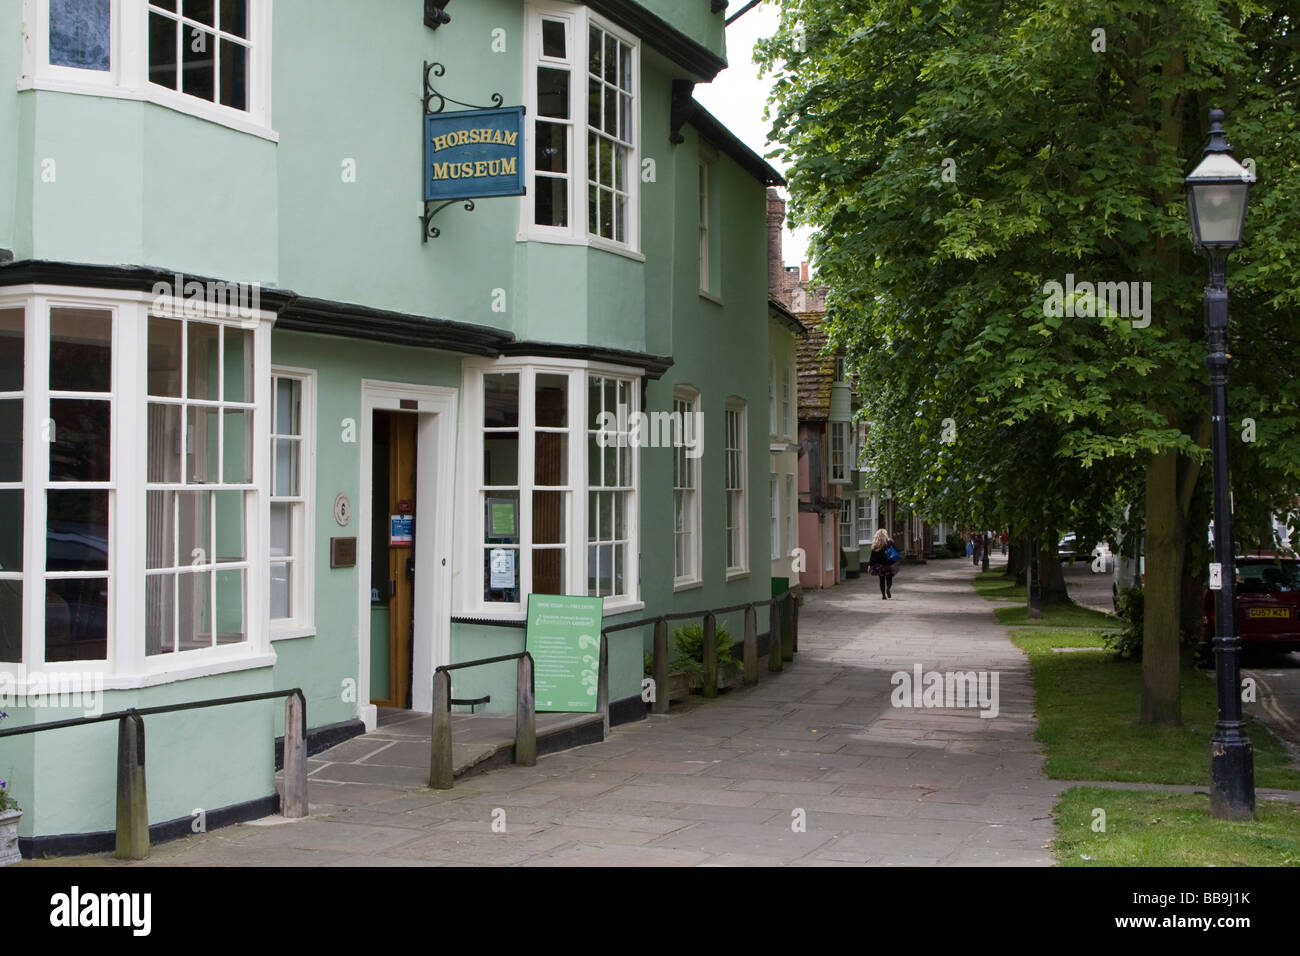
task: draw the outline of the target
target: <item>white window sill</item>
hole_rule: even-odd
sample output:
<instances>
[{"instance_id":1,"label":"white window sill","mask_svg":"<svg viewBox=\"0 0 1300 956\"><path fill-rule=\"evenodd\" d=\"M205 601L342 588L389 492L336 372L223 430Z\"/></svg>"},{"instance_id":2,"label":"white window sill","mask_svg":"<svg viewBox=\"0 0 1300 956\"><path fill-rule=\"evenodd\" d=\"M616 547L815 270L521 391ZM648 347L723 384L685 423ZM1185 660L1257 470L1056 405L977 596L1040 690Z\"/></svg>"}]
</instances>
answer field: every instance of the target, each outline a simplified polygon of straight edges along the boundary
<instances>
[{"instance_id":1,"label":"white window sill","mask_svg":"<svg viewBox=\"0 0 1300 956\"><path fill-rule=\"evenodd\" d=\"M18 79L17 90L39 90L147 102L273 142L279 143L278 132L256 121L243 112L221 107L181 93L171 93L161 86L142 89L112 85L78 82L59 78L22 76Z\"/></svg>"},{"instance_id":2,"label":"white window sill","mask_svg":"<svg viewBox=\"0 0 1300 956\"><path fill-rule=\"evenodd\" d=\"M617 604L606 604L603 609L603 617L613 617L632 612L642 610L646 607L645 603L641 601L624 601Z\"/></svg>"},{"instance_id":3,"label":"white window sill","mask_svg":"<svg viewBox=\"0 0 1300 956\"><path fill-rule=\"evenodd\" d=\"M216 660L187 662L176 667L161 667L141 673L126 675L104 675L104 690L124 690L144 688L196 678L275 666L277 659L275 653L268 653Z\"/></svg>"},{"instance_id":4,"label":"white window sill","mask_svg":"<svg viewBox=\"0 0 1300 956\"><path fill-rule=\"evenodd\" d=\"M700 577L693 579L684 579L679 581L675 581L673 588L674 593L702 588L704 583Z\"/></svg>"},{"instance_id":5,"label":"white window sill","mask_svg":"<svg viewBox=\"0 0 1300 956\"><path fill-rule=\"evenodd\" d=\"M595 237L584 237L531 233L517 233L517 242L535 242L549 244L584 246L624 257L643 264L647 258L641 253L628 247Z\"/></svg>"},{"instance_id":6,"label":"white window sill","mask_svg":"<svg viewBox=\"0 0 1300 956\"><path fill-rule=\"evenodd\" d=\"M725 304L720 297L706 290L699 290L699 297L719 306L725 306Z\"/></svg>"},{"instance_id":7,"label":"white window sill","mask_svg":"<svg viewBox=\"0 0 1300 956\"><path fill-rule=\"evenodd\" d=\"M284 622L279 624L273 624L270 630L269 637L272 642L284 640L312 637L316 636L316 629L313 625L294 622Z\"/></svg>"},{"instance_id":8,"label":"white window sill","mask_svg":"<svg viewBox=\"0 0 1300 956\"><path fill-rule=\"evenodd\" d=\"M750 571L747 569L728 569L726 575L726 581L729 583L735 580L750 577Z\"/></svg>"}]
</instances>

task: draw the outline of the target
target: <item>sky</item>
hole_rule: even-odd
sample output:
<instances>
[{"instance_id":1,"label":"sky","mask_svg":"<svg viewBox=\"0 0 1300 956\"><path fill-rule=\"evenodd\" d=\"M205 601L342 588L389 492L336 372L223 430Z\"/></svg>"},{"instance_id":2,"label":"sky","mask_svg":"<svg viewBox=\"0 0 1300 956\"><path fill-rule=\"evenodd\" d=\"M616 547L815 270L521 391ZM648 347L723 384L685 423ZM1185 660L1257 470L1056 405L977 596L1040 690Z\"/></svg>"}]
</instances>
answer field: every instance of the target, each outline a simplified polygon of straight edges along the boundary
<instances>
[{"instance_id":1,"label":"sky","mask_svg":"<svg viewBox=\"0 0 1300 956\"><path fill-rule=\"evenodd\" d=\"M755 40L773 35L779 26L779 4L774 0L765 1L746 13L726 30L728 67L712 83L696 85L694 97L747 145L762 157L774 147L766 139L771 125L764 119L764 110L771 86L771 75L759 80L757 66L751 58ZM812 230L804 226L795 233L786 228L783 244L783 260L788 265L796 265L807 258L807 246ZM785 163L769 157L768 162L784 174ZM730 10L738 10L744 3L733 0Z\"/></svg>"}]
</instances>

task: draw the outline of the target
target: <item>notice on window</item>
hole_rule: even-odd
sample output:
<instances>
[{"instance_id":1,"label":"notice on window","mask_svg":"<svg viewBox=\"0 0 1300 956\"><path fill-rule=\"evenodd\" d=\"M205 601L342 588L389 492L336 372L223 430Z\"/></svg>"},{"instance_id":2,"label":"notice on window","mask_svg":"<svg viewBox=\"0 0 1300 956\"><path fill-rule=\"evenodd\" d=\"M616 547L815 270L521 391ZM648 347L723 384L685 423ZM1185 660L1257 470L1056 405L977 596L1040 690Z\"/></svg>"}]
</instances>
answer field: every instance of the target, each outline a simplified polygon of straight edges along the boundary
<instances>
[{"instance_id":1,"label":"notice on window","mask_svg":"<svg viewBox=\"0 0 1300 956\"><path fill-rule=\"evenodd\" d=\"M489 557L490 569L489 574L490 578L489 587L494 590L505 589L514 589L516 585L516 551L512 549L491 549Z\"/></svg>"},{"instance_id":2,"label":"notice on window","mask_svg":"<svg viewBox=\"0 0 1300 956\"><path fill-rule=\"evenodd\" d=\"M407 514L394 514L390 516L390 546L409 546L413 544L413 515Z\"/></svg>"},{"instance_id":3,"label":"notice on window","mask_svg":"<svg viewBox=\"0 0 1300 956\"><path fill-rule=\"evenodd\" d=\"M497 538L514 537L516 533L516 513L514 501L507 499L489 499L490 528L488 533L489 537Z\"/></svg>"},{"instance_id":4,"label":"notice on window","mask_svg":"<svg viewBox=\"0 0 1300 956\"><path fill-rule=\"evenodd\" d=\"M526 648L533 658L536 707L537 711L592 713L596 711L601 632L603 616L603 599L598 597L545 595L531 594L528 601Z\"/></svg>"}]
</instances>

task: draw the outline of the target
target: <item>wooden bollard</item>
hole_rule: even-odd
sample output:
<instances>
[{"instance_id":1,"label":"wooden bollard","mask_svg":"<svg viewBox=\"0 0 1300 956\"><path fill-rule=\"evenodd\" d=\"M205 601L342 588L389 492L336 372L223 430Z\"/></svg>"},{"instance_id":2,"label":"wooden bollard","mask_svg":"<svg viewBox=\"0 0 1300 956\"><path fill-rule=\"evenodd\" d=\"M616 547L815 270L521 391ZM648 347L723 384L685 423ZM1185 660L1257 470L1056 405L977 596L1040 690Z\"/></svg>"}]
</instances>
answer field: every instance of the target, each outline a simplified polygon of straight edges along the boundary
<instances>
[{"instance_id":1,"label":"wooden bollard","mask_svg":"<svg viewBox=\"0 0 1300 956\"><path fill-rule=\"evenodd\" d=\"M799 611L800 603L799 598L792 594L790 599L792 607L792 650L794 654L798 654L799 620Z\"/></svg>"},{"instance_id":2,"label":"wooden bollard","mask_svg":"<svg viewBox=\"0 0 1300 956\"><path fill-rule=\"evenodd\" d=\"M758 665L756 619L756 611L754 605L748 605L744 613L744 671L743 680L745 685L752 686L758 682Z\"/></svg>"},{"instance_id":3,"label":"wooden bollard","mask_svg":"<svg viewBox=\"0 0 1300 956\"><path fill-rule=\"evenodd\" d=\"M119 720L118 748L115 858L124 859L145 860L150 854L150 841L145 770L145 735L143 718L133 710Z\"/></svg>"},{"instance_id":4,"label":"wooden bollard","mask_svg":"<svg viewBox=\"0 0 1300 956\"><path fill-rule=\"evenodd\" d=\"M452 731L450 705L451 691L449 671L435 671L433 686L433 705L429 785L430 789L451 789L453 785L454 771L452 745Z\"/></svg>"},{"instance_id":5,"label":"wooden bollard","mask_svg":"<svg viewBox=\"0 0 1300 956\"><path fill-rule=\"evenodd\" d=\"M291 694L286 698L285 711L284 755L283 763L284 773L284 797L282 803L282 815L287 818L302 818L308 816L308 766L306 732L305 699L300 691Z\"/></svg>"},{"instance_id":6,"label":"wooden bollard","mask_svg":"<svg viewBox=\"0 0 1300 956\"><path fill-rule=\"evenodd\" d=\"M782 671L783 667L781 645L781 620L779 599L773 599L769 606L769 638L768 671L773 673Z\"/></svg>"},{"instance_id":7,"label":"wooden bollard","mask_svg":"<svg viewBox=\"0 0 1300 956\"><path fill-rule=\"evenodd\" d=\"M703 655L704 683L702 691L703 696L707 698L716 697L718 692L718 667L716 637L716 617L709 611L703 617Z\"/></svg>"},{"instance_id":8,"label":"wooden bollard","mask_svg":"<svg viewBox=\"0 0 1300 956\"><path fill-rule=\"evenodd\" d=\"M603 717L602 739L608 738L610 731L608 674L608 641L607 636L603 630L600 639L599 669L597 685L598 689L597 700L597 708Z\"/></svg>"},{"instance_id":9,"label":"wooden bollard","mask_svg":"<svg viewBox=\"0 0 1300 956\"><path fill-rule=\"evenodd\" d=\"M793 661L794 655L794 630L795 624L794 595L788 593L783 599L782 614L782 634L780 648L780 653L783 661Z\"/></svg>"},{"instance_id":10,"label":"wooden bollard","mask_svg":"<svg viewBox=\"0 0 1300 956\"><path fill-rule=\"evenodd\" d=\"M536 720L534 688L533 659L530 654L524 653L517 661L517 689L515 747L515 763L524 766L535 766L537 758Z\"/></svg>"},{"instance_id":11,"label":"wooden bollard","mask_svg":"<svg viewBox=\"0 0 1300 956\"><path fill-rule=\"evenodd\" d=\"M669 672L667 622L664 618L659 618L654 624L653 649L653 665L654 697L651 707L652 713L659 714L668 713L670 708Z\"/></svg>"}]
</instances>

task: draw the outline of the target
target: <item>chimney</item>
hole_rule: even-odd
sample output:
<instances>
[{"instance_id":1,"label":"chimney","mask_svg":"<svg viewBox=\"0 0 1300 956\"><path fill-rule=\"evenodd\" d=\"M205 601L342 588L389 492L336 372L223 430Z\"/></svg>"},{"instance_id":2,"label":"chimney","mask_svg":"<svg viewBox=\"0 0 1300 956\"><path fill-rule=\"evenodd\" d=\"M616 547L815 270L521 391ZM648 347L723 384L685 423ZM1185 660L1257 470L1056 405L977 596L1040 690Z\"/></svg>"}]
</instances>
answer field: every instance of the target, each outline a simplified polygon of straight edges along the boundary
<instances>
[{"instance_id":1,"label":"chimney","mask_svg":"<svg viewBox=\"0 0 1300 956\"><path fill-rule=\"evenodd\" d=\"M805 283L809 281L809 265L807 261L803 261L801 264L801 281L805 282Z\"/></svg>"},{"instance_id":2,"label":"chimney","mask_svg":"<svg viewBox=\"0 0 1300 956\"><path fill-rule=\"evenodd\" d=\"M766 191L767 215L767 258L769 294L784 302L784 274L782 242L786 206L777 189L770 187Z\"/></svg>"}]
</instances>

